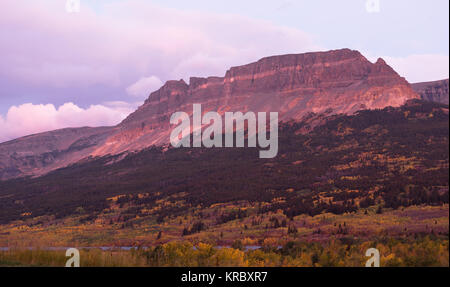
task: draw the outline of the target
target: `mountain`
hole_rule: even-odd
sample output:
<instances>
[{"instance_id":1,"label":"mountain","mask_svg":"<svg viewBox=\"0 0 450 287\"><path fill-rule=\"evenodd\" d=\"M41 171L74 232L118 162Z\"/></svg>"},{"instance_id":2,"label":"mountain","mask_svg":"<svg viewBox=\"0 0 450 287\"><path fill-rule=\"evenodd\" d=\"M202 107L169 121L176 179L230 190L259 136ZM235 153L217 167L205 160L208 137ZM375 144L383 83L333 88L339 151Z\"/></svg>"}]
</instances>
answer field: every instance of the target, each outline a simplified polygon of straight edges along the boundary
<instances>
[{"instance_id":1,"label":"mountain","mask_svg":"<svg viewBox=\"0 0 450 287\"><path fill-rule=\"evenodd\" d=\"M401 77L382 59L373 64L357 51L346 49L332 51L276 56L261 59L257 62L229 69L223 77L191 78L188 85L184 80L169 81L158 90L152 93L142 106L116 127L67 129L20 138L14 141L0 144L0 179L14 178L26 175L38 176L87 158L138 151L154 145L168 145L170 130L169 119L172 113L182 111L192 114L192 104L197 103L202 104L203 112L216 111L222 114L226 111L279 112L279 121L300 120L311 113L352 114L361 109L377 109L389 106L398 107L410 99L420 98L405 79Z\"/></svg>"},{"instance_id":2,"label":"mountain","mask_svg":"<svg viewBox=\"0 0 450 287\"><path fill-rule=\"evenodd\" d=\"M94 128L85 127L81 128L70 128L57 130L28 136L0 144L0 180L28 175L41 175L58 168L64 167L68 165L90 156L97 146L104 144L107 138L112 134L115 129L114 127L102 127Z\"/></svg>"},{"instance_id":3,"label":"mountain","mask_svg":"<svg viewBox=\"0 0 450 287\"><path fill-rule=\"evenodd\" d=\"M92 158L55 171L41 177L16 179L2 182L0 190L0 225L15 220L22 220L31 226L48 221L55 223L67 217L76 216L76 221L68 220L78 226L83 221L96 222L96 218L102 218L105 225L119 228L122 223L132 228L126 236L135 235L132 225L145 226L142 230L148 230L148 224L159 230L155 224L171 218L188 216L195 222L192 212L203 212L202 218L225 216L218 222L214 220L213 226L238 218L228 214L232 209L220 209L220 203L234 204L243 201L251 203L257 215L281 210L288 217L304 214L315 215L324 212L339 214L379 204L382 199L384 207L395 208L416 205L441 205L448 202L449 110L447 105L419 100L411 100L401 107L359 111L353 115L332 115L325 118L324 123L305 134L300 132L306 123L292 121L280 124L278 156L272 159L259 159L257 148L173 148L153 147L133 153ZM363 231L367 226L367 219L361 223ZM82 229L88 234L92 229ZM180 231L172 236L182 236ZM103 237L94 232L92 236ZM52 234L63 235L52 230Z\"/></svg>"},{"instance_id":4,"label":"mountain","mask_svg":"<svg viewBox=\"0 0 450 287\"><path fill-rule=\"evenodd\" d=\"M412 88L419 94L422 99L429 101L437 102L449 105L449 79L444 80L418 83L412 84Z\"/></svg>"}]
</instances>

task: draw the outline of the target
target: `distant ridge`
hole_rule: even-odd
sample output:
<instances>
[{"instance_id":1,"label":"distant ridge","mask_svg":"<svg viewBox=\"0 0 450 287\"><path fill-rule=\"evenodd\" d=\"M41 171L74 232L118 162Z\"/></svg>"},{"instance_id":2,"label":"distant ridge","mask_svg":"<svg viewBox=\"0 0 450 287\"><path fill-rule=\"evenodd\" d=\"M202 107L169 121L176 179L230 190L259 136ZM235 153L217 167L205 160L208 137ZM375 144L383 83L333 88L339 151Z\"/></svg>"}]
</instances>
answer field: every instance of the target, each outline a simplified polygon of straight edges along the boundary
<instances>
[{"instance_id":1,"label":"distant ridge","mask_svg":"<svg viewBox=\"0 0 450 287\"><path fill-rule=\"evenodd\" d=\"M441 103L449 105L449 79L444 79L444 80L416 83L412 84L413 89L419 94L422 99L429 101Z\"/></svg>"}]
</instances>

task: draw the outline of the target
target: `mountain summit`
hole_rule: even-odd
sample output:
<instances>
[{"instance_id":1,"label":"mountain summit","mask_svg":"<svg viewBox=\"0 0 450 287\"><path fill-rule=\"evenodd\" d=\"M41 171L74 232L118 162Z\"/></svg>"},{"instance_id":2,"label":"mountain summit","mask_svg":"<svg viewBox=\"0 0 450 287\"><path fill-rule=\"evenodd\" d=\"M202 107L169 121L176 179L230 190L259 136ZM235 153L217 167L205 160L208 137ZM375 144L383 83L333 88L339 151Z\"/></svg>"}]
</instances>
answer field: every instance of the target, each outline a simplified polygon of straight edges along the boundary
<instances>
[{"instance_id":1,"label":"mountain summit","mask_svg":"<svg viewBox=\"0 0 450 287\"><path fill-rule=\"evenodd\" d=\"M201 103L204 112L215 111L222 113L227 111L256 112L264 111L279 112L280 120L300 120L309 112L320 113L330 109L335 113L352 113L358 110L381 108L388 106L400 106L407 100L418 97L405 79L401 77L380 58L374 65L357 51L344 49L332 51L268 57L247 65L230 68L223 77L191 78L188 85L184 80L176 81L169 81L157 91L153 92L142 106L119 125L120 130L111 137L106 144L96 151L96 155L140 149L145 146L169 143L169 118L174 112L183 111L191 114L193 103Z\"/></svg>"},{"instance_id":2,"label":"mountain summit","mask_svg":"<svg viewBox=\"0 0 450 287\"><path fill-rule=\"evenodd\" d=\"M53 170L79 161L90 156L101 156L141 150L153 145L164 145L169 143L170 127L169 120L172 113L182 111L192 114L193 103L202 104L203 112L215 111L221 114L227 111L278 112L280 121L294 120L299 121L309 113L329 112L350 114L362 109L376 109L388 106L400 106L408 100L420 97L406 80L400 76L382 59L373 64L357 51L346 49L330 51L267 57L253 63L228 69L224 77L191 78L188 85L184 80L166 82L160 89L152 93L142 106L117 126L101 128L66 129L30 136L0 144L0 180L27 175L41 175Z\"/></svg>"}]
</instances>

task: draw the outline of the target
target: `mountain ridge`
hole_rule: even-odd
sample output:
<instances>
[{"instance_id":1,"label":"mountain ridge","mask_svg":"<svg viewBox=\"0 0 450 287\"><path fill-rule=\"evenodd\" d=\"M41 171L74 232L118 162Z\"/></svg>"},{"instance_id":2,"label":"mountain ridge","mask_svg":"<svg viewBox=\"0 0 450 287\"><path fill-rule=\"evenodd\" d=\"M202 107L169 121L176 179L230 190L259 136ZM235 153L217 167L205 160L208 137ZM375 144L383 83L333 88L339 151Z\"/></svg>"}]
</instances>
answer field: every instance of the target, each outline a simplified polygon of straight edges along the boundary
<instances>
[{"instance_id":1,"label":"mountain ridge","mask_svg":"<svg viewBox=\"0 0 450 287\"><path fill-rule=\"evenodd\" d=\"M192 103L202 103L203 112L216 111L220 114L227 112L266 111L279 112L280 121L294 120L299 121L311 112L318 113L351 114L362 109L378 109L388 106L399 107L408 100L420 97L406 80L400 76L381 58L374 63L369 62L359 51L347 49L265 57L256 62L228 69L223 77L191 78L188 85L184 80L168 81L157 91L152 92L144 104L115 127L83 129L57 140L46 132L31 138L27 137L18 139L21 144L12 146L10 142L0 144L0 179L5 179L29 175L38 176L86 158L138 151L151 146L168 144L171 128L169 120L171 114L180 110L192 114ZM76 150L67 149L73 144L79 143ZM41 149L36 149L36 145L41 145Z\"/></svg>"}]
</instances>

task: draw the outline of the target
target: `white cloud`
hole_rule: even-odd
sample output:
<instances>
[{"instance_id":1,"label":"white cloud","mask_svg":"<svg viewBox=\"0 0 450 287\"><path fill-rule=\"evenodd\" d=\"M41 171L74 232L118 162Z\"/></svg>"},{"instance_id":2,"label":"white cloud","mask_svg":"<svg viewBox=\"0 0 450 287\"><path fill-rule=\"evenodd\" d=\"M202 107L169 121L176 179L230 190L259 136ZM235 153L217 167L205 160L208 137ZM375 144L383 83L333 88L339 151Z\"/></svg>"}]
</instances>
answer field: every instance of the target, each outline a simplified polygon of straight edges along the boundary
<instances>
[{"instance_id":1,"label":"white cloud","mask_svg":"<svg viewBox=\"0 0 450 287\"><path fill-rule=\"evenodd\" d=\"M72 103L66 103L57 108L53 104L39 105L28 103L17 106L13 106L9 109L5 118L0 116L0 142L9 140L30 134L48 131L67 127L100 126L109 126L118 124L121 121L130 113L134 110L134 106L129 104L118 102L111 102L104 105L92 105L86 109L81 108Z\"/></svg>"},{"instance_id":2,"label":"white cloud","mask_svg":"<svg viewBox=\"0 0 450 287\"><path fill-rule=\"evenodd\" d=\"M2 116L0 114L0 130L2 130L6 129L6 124ZM0 134L0 143L6 141L10 139L11 138L8 138L5 132L1 133Z\"/></svg>"},{"instance_id":3,"label":"white cloud","mask_svg":"<svg viewBox=\"0 0 450 287\"><path fill-rule=\"evenodd\" d=\"M405 57L383 57L388 64L398 73L405 78L411 83L430 81L445 79L449 77L449 55L429 54L423 54L421 55L412 55Z\"/></svg>"},{"instance_id":4,"label":"white cloud","mask_svg":"<svg viewBox=\"0 0 450 287\"><path fill-rule=\"evenodd\" d=\"M83 5L80 13L67 13L60 0L3 0L0 12L0 77L6 84L5 90L14 90L18 87L33 91L54 89L59 90L80 91L94 102L105 103L84 109L69 103L57 108L52 105L38 105L26 104L10 108L8 113L0 121L0 141L57 128L72 126L115 124L136 107L135 103L108 102L109 93L95 93L97 86L106 86L118 94L129 94L139 102L162 85L163 80L182 79L188 80L190 76L223 76L229 67L248 63L269 55L311 51L319 49L311 36L297 29L280 26L270 22L236 15L167 8L147 1L130 0L126 1L102 1L101 12L95 12L87 5ZM77 98L65 100L79 102ZM43 102L39 97L33 102Z\"/></svg>"},{"instance_id":5,"label":"white cloud","mask_svg":"<svg viewBox=\"0 0 450 287\"><path fill-rule=\"evenodd\" d=\"M116 111L119 111L124 114L129 114L134 111L141 105L145 102L143 101L132 102L116 101L109 101L107 102L103 102L102 105L106 107L110 108Z\"/></svg>"},{"instance_id":6,"label":"white cloud","mask_svg":"<svg viewBox=\"0 0 450 287\"><path fill-rule=\"evenodd\" d=\"M130 86L126 89L127 93L132 96L142 98L147 98L149 95L149 93L154 91L160 88L163 84L163 83L158 77L154 76L150 76L150 77L141 78L135 83Z\"/></svg>"}]
</instances>

